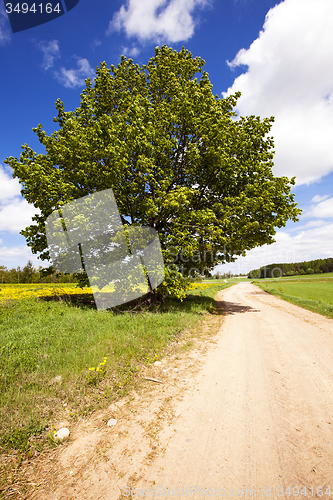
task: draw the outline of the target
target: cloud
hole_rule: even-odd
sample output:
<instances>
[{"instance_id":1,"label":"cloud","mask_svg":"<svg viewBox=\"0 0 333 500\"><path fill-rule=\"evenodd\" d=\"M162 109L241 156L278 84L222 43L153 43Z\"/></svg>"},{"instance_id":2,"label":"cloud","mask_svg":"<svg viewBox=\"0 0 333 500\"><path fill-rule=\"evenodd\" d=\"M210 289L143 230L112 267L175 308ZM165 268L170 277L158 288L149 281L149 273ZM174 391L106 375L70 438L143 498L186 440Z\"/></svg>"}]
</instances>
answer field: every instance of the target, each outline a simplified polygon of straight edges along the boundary
<instances>
[{"instance_id":1,"label":"cloud","mask_svg":"<svg viewBox=\"0 0 333 500\"><path fill-rule=\"evenodd\" d=\"M8 42L11 38L10 34L11 32L9 28L9 22L7 14L5 10L4 4L1 1L0 6L0 45L3 45Z\"/></svg>"},{"instance_id":2,"label":"cloud","mask_svg":"<svg viewBox=\"0 0 333 500\"><path fill-rule=\"evenodd\" d=\"M331 195L327 195L319 196L321 195L318 195L314 196L311 200L312 203L318 203L327 199Z\"/></svg>"},{"instance_id":3,"label":"cloud","mask_svg":"<svg viewBox=\"0 0 333 500\"><path fill-rule=\"evenodd\" d=\"M94 49L102 44L102 41L99 39L94 39L91 45L92 45L93 49Z\"/></svg>"},{"instance_id":4,"label":"cloud","mask_svg":"<svg viewBox=\"0 0 333 500\"><path fill-rule=\"evenodd\" d=\"M333 198L330 198L326 200L319 203L310 210L306 215L321 218L333 218Z\"/></svg>"},{"instance_id":5,"label":"cloud","mask_svg":"<svg viewBox=\"0 0 333 500\"><path fill-rule=\"evenodd\" d=\"M54 59L59 58L60 58L60 54L59 43L57 40L52 40L48 42L40 41L37 45L44 54L44 56L42 66L44 70L48 70L50 68L54 65Z\"/></svg>"},{"instance_id":6,"label":"cloud","mask_svg":"<svg viewBox=\"0 0 333 500\"><path fill-rule=\"evenodd\" d=\"M36 255L32 254L31 250L28 246L24 245L14 246L15 247L1 246L0 249L0 266L3 265L9 269L16 268L19 266L22 268L27 264L28 260L31 260L35 268L37 268L41 265L46 268L49 264L48 261L44 261L38 260ZM0 244L2 244L1 240Z\"/></svg>"},{"instance_id":7,"label":"cloud","mask_svg":"<svg viewBox=\"0 0 333 500\"><path fill-rule=\"evenodd\" d=\"M6 173L4 167L0 164L0 204L9 200L19 195L20 195L21 186L17 179L14 179Z\"/></svg>"},{"instance_id":8,"label":"cloud","mask_svg":"<svg viewBox=\"0 0 333 500\"><path fill-rule=\"evenodd\" d=\"M303 225L298 226L288 231L293 232L298 231L298 232L302 230L312 228L319 227L323 226L327 224L327 221L321 219L317 220L313 220Z\"/></svg>"},{"instance_id":9,"label":"cloud","mask_svg":"<svg viewBox=\"0 0 333 500\"><path fill-rule=\"evenodd\" d=\"M71 88L82 87L85 83L85 79L95 77L95 72L89 63L87 59L83 58L77 58L77 63L78 69L72 69L68 70L63 67L60 69L60 73L55 71L55 75L59 82L67 88Z\"/></svg>"},{"instance_id":10,"label":"cloud","mask_svg":"<svg viewBox=\"0 0 333 500\"><path fill-rule=\"evenodd\" d=\"M30 204L24 199L14 199L14 200L4 205L0 206L0 231L7 231L11 233L17 233L26 227L33 223L32 218L36 213L40 214L40 211Z\"/></svg>"},{"instance_id":11,"label":"cloud","mask_svg":"<svg viewBox=\"0 0 333 500\"><path fill-rule=\"evenodd\" d=\"M333 222L311 229L301 231L295 236L291 235L286 231L280 231L275 235L276 243L256 248L248 252L246 257L240 257L236 262L219 266L216 270L227 272L230 270L233 274L246 273L253 269L257 269L262 266L274 263L283 263L307 261L322 258L333 257Z\"/></svg>"},{"instance_id":12,"label":"cloud","mask_svg":"<svg viewBox=\"0 0 333 500\"><path fill-rule=\"evenodd\" d=\"M241 115L275 116L276 120L271 132L275 140L275 175L297 176L297 184L312 183L333 170L333 150L331 146L333 133L333 64L333 32L332 28L333 4L332 0L285 0L270 10L267 14L263 29L248 49L241 49L230 64L231 68L247 66L247 71L236 78L232 86L223 96L239 90L243 93L238 103L238 110Z\"/></svg>"},{"instance_id":13,"label":"cloud","mask_svg":"<svg viewBox=\"0 0 333 500\"><path fill-rule=\"evenodd\" d=\"M210 4L210 0L127 0L126 7L122 5L119 11L114 14L112 21L110 21L107 33L124 30L128 37L137 36L141 41L152 39L158 40L162 38L172 42L177 42L183 40L188 40L193 34L197 22L193 17L193 12L196 7L203 7Z\"/></svg>"},{"instance_id":14,"label":"cloud","mask_svg":"<svg viewBox=\"0 0 333 500\"><path fill-rule=\"evenodd\" d=\"M137 47L133 46L132 48L124 47L123 46L122 51L121 53L126 56L134 57L138 55L140 52L140 51Z\"/></svg>"}]
</instances>

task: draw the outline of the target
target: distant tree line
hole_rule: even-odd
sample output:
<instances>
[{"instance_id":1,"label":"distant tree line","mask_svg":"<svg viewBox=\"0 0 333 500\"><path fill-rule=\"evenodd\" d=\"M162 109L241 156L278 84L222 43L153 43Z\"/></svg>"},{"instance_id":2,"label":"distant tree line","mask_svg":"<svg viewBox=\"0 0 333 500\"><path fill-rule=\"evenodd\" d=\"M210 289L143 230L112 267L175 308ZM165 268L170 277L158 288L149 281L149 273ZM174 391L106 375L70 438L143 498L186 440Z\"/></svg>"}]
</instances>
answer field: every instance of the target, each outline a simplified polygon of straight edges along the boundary
<instances>
[{"instance_id":1,"label":"distant tree line","mask_svg":"<svg viewBox=\"0 0 333 500\"><path fill-rule=\"evenodd\" d=\"M248 278L275 278L285 276L305 275L333 272L333 258L328 258L326 259L319 259L295 263L288 263L272 264L253 270L248 273Z\"/></svg>"},{"instance_id":2,"label":"distant tree line","mask_svg":"<svg viewBox=\"0 0 333 500\"><path fill-rule=\"evenodd\" d=\"M218 271L217 271L215 275L213 277L217 279L223 279L230 278L234 275L229 271L228 273L222 273Z\"/></svg>"},{"instance_id":3,"label":"distant tree line","mask_svg":"<svg viewBox=\"0 0 333 500\"><path fill-rule=\"evenodd\" d=\"M239 273L236 275L232 274L229 270L229 272L222 273L218 271L212 276L217 279L229 279L235 276L239 276L242 277L242 276L246 277L247 275L248 274Z\"/></svg>"},{"instance_id":4,"label":"distant tree line","mask_svg":"<svg viewBox=\"0 0 333 500\"><path fill-rule=\"evenodd\" d=\"M55 283L59 283L78 282L77 278L73 274L57 273L49 274L47 275L45 271L40 265L38 269L35 269L30 259L27 264L22 269L19 265L17 268L13 268L9 270L3 265L0 266L0 284L11 283L49 283L53 282Z\"/></svg>"}]
</instances>

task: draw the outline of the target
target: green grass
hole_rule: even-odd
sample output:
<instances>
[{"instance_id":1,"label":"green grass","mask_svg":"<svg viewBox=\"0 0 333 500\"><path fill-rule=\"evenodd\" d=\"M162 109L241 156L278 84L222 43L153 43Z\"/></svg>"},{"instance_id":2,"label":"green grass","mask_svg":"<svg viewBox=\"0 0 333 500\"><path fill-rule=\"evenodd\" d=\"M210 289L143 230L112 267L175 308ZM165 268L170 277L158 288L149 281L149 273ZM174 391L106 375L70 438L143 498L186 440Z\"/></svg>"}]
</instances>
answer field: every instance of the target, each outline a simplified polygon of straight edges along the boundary
<instances>
[{"instance_id":1,"label":"green grass","mask_svg":"<svg viewBox=\"0 0 333 500\"><path fill-rule=\"evenodd\" d=\"M333 280L322 274L309 279L309 276L284 280L280 279L276 280L259 280L252 282L264 290L287 301L328 317L333 319ZM333 276L333 273L326 273L329 274Z\"/></svg>"},{"instance_id":2,"label":"green grass","mask_svg":"<svg viewBox=\"0 0 333 500\"><path fill-rule=\"evenodd\" d=\"M191 291L183 302L169 299L162 305L145 312L128 313L124 312L97 311L90 302L91 296L82 297L81 301L67 295L66 300L33 298L4 302L0 308L0 446L5 454L11 449L17 449L31 454L48 442L48 435L52 430L52 422L66 409L74 420L123 395L134 382L141 367L150 364L163 355L163 351L169 342L177 338L182 331L197 328L203 313L216 313L215 293L229 285L221 283ZM44 436L44 441L39 439L40 434Z\"/></svg>"},{"instance_id":3,"label":"green grass","mask_svg":"<svg viewBox=\"0 0 333 500\"><path fill-rule=\"evenodd\" d=\"M257 281L264 281L262 282L269 281L269 282L276 281L295 281L295 280L299 281L299 280L312 282L314 280L318 280L323 281L328 280L330 281L333 277L333 272L331 273L322 273L306 275L286 276L275 278L264 278Z\"/></svg>"}]
</instances>

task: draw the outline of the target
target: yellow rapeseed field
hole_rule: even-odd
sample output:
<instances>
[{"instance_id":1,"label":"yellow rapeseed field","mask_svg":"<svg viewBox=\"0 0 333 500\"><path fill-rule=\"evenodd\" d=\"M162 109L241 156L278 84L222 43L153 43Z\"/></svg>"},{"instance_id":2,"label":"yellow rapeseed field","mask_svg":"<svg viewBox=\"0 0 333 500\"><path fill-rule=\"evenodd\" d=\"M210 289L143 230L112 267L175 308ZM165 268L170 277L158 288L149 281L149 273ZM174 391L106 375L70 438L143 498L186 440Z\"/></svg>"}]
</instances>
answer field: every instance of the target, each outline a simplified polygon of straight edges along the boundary
<instances>
[{"instance_id":1,"label":"yellow rapeseed field","mask_svg":"<svg viewBox=\"0 0 333 500\"><path fill-rule=\"evenodd\" d=\"M211 286L210 284L198 283L193 283L190 285L190 289L203 289L207 288Z\"/></svg>"},{"instance_id":2,"label":"yellow rapeseed field","mask_svg":"<svg viewBox=\"0 0 333 500\"><path fill-rule=\"evenodd\" d=\"M62 286L58 284L50 283L44 284L0 284L0 301L9 300L19 300L34 297L42 297L68 294L66 295L88 294L92 294L92 289L89 287L82 289L76 288L76 284Z\"/></svg>"},{"instance_id":3,"label":"yellow rapeseed field","mask_svg":"<svg viewBox=\"0 0 333 500\"><path fill-rule=\"evenodd\" d=\"M55 283L33 284L29 284L0 284L0 302L3 302L7 300L20 300L35 297L42 297L62 295L73 295L92 294L95 288L87 287L83 288L83 289L76 287L76 284L59 284ZM197 283L191 284L190 289L204 289L210 286L209 284ZM112 292L112 286L103 288L103 292Z\"/></svg>"}]
</instances>

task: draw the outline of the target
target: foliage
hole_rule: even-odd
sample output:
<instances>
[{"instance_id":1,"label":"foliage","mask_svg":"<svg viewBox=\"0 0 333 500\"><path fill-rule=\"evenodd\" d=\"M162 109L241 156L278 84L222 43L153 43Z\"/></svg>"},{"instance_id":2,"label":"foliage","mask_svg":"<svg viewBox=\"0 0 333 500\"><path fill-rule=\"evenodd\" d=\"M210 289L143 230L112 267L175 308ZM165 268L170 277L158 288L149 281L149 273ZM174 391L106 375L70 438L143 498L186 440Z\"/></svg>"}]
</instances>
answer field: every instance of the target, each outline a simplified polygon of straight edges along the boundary
<instances>
[{"instance_id":1,"label":"foliage","mask_svg":"<svg viewBox=\"0 0 333 500\"><path fill-rule=\"evenodd\" d=\"M12 167L14 176L23 184L22 193L28 202L40 209L41 213L32 219L36 222L22 231L33 253L41 253L42 260L49 258L45 233L45 220L55 210L70 201L109 188L113 189L123 223L132 226L149 226L158 231L166 267L174 262L183 276L209 275L216 264L235 260L240 255L257 246L274 242L275 227L284 227L289 219L296 221L300 212L290 191L296 180L273 176L273 139L267 136L275 119L250 116L237 119L233 110L240 93L221 99L212 93L212 86L207 73L202 71L205 62L199 57L195 57L183 47L179 52L165 46L155 48L155 56L142 67L122 55L119 67L102 62L97 69L94 84L87 78L80 105L75 111L65 111L63 102L59 99L55 103L58 114L54 119L60 129L48 136L40 123L34 130L46 150L46 154L36 154L27 144L23 144L20 159L10 157L4 162ZM162 288L168 293L176 284L167 278ZM200 81L194 76L202 72Z\"/></svg>"},{"instance_id":2,"label":"foliage","mask_svg":"<svg viewBox=\"0 0 333 500\"><path fill-rule=\"evenodd\" d=\"M79 275L60 273L54 273L51 266L51 268L43 269L40 265L38 269L34 268L32 262L29 260L26 266L22 269L19 267L8 270L4 265L0 266L0 284L21 283L48 283L52 282L63 283L77 282Z\"/></svg>"},{"instance_id":3,"label":"foliage","mask_svg":"<svg viewBox=\"0 0 333 500\"><path fill-rule=\"evenodd\" d=\"M181 302L186 296L186 292L190 287L190 280L183 278L182 274L174 270L172 270L171 266L166 268L165 273L166 273L165 280L158 286L157 291L164 296L168 296L178 298Z\"/></svg>"}]
</instances>

